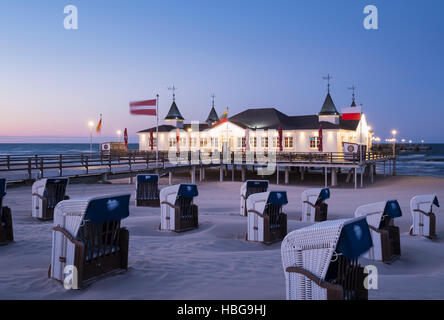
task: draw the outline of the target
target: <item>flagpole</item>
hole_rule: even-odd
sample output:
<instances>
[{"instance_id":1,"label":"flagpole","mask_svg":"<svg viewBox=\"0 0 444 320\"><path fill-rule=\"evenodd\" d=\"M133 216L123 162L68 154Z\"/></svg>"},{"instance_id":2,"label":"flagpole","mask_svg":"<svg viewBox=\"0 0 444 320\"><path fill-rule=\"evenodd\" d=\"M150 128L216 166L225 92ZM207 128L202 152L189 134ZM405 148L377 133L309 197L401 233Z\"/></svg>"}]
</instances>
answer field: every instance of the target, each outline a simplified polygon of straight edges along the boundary
<instances>
[{"instance_id":1,"label":"flagpole","mask_svg":"<svg viewBox=\"0 0 444 320\"><path fill-rule=\"evenodd\" d=\"M156 169L158 166L158 137L159 139L158 132L158 110L159 98L159 94L157 94L156 97L157 98L156 101Z\"/></svg>"}]
</instances>

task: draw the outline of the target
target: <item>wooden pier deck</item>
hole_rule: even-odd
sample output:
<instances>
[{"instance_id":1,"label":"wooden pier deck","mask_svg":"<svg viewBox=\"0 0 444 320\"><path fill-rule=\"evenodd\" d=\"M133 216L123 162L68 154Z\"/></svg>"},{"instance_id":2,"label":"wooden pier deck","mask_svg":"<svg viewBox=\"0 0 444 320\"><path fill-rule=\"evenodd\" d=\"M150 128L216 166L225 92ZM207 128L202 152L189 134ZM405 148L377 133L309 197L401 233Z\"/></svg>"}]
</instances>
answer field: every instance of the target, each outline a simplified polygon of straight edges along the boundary
<instances>
[{"instance_id":1,"label":"wooden pier deck","mask_svg":"<svg viewBox=\"0 0 444 320\"><path fill-rule=\"evenodd\" d=\"M220 180L223 181L224 171L231 168L233 180L235 170L242 170L242 180L245 180L245 170L261 168L269 166L274 167L277 172L285 171L284 183L288 183L290 171L298 170L302 181L308 168L317 169L322 169L325 177L325 186L328 186L328 170L331 174L331 186L337 185L337 174L339 170L343 171L348 170L350 181L352 177L356 188L358 187L358 172L361 176L360 186L363 187L364 174L369 175L371 183L376 172L376 163L382 163L385 171L386 163L389 163L392 174L396 174L396 157L389 153L369 152L362 155L356 154L334 153L324 153L278 152L274 154L264 153L260 154L236 153L207 153L191 152L173 153L170 160L168 152L160 152L157 161L155 152L130 151L126 153L105 154L101 153L23 155L0 155L0 176L6 178L10 184L17 183L31 183L36 180L45 177L57 177L62 176L69 177L72 183L102 181L125 178L131 178L140 173L157 172L162 175L168 174L171 182L172 174L177 171L189 171L191 175L191 183L196 181L196 169L200 170L199 175L200 179L204 179L205 167L220 168ZM279 184L280 174L276 174L276 183Z\"/></svg>"}]
</instances>

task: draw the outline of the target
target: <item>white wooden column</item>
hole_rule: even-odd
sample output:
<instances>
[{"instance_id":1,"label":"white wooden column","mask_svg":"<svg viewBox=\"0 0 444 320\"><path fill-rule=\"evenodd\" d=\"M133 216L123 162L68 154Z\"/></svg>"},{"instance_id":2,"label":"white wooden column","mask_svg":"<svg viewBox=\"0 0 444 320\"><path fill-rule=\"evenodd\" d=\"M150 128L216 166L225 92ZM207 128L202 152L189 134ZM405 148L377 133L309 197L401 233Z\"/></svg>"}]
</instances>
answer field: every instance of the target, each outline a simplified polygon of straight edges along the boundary
<instances>
[{"instance_id":1,"label":"white wooden column","mask_svg":"<svg viewBox=\"0 0 444 320\"><path fill-rule=\"evenodd\" d=\"M169 185L172 185L173 172L171 170L169 173Z\"/></svg>"},{"instance_id":2,"label":"white wooden column","mask_svg":"<svg viewBox=\"0 0 444 320\"><path fill-rule=\"evenodd\" d=\"M364 171L362 165L360 168L361 177L361 181L360 182L361 188L363 188L363 181L365 168Z\"/></svg>"},{"instance_id":3,"label":"white wooden column","mask_svg":"<svg viewBox=\"0 0 444 320\"><path fill-rule=\"evenodd\" d=\"M194 184L196 183L196 167L194 166L192 166L190 172L191 179L191 183Z\"/></svg>"},{"instance_id":4,"label":"white wooden column","mask_svg":"<svg viewBox=\"0 0 444 320\"><path fill-rule=\"evenodd\" d=\"M337 168L333 168L332 166L331 171L331 186L336 186L338 185L337 180Z\"/></svg>"},{"instance_id":5,"label":"white wooden column","mask_svg":"<svg viewBox=\"0 0 444 320\"><path fill-rule=\"evenodd\" d=\"M328 186L328 168L326 167L324 167L325 184L325 188L329 187Z\"/></svg>"},{"instance_id":6,"label":"white wooden column","mask_svg":"<svg viewBox=\"0 0 444 320\"><path fill-rule=\"evenodd\" d=\"M279 185L279 167L277 164L276 169L276 184Z\"/></svg>"},{"instance_id":7,"label":"white wooden column","mask_svg":"<svg viewBox=\"0 0 444 320\"><path fill-rule=\"evenodd\" d=\"M355 189L357 189L357 168L352 169L354 170L354 181Z\"/></svg>"}]
</instances>

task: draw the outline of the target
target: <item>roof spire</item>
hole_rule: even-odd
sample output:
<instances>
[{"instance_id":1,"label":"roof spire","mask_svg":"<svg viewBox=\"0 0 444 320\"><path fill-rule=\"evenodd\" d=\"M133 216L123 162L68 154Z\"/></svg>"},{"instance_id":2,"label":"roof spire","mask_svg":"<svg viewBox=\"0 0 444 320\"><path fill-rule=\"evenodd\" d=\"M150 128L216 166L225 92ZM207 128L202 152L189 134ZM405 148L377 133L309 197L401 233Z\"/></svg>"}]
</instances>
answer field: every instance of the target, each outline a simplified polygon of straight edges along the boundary
<instances>
[{"instance_id":1,"label":"roof spire","mask_svg":"<svg viewBox=\"0 0 444 320\"><path fill-rule=\"evenodd\" d=\"M212 101L212 107L213 109L215 104L214 101L215 97L216 97L214 93L211 95Z\"/></svg>"},{"instance_id":2,"label":"roof spire","mask_svg":"<svg viewBox=\"0 0 444 320\"><path fill-rule=\"evenodd\" d=\"M353 84L352 87L347 88L350 90L352 90L352 102L351 107L356 107L355 98L355 90L357 89Z\"/></svg>"},{"instance_id":3,"label":"roof spire","mask_svg":"<svg viewBox=\"0 0 444 320\"><path fill-rule=\"evenodd\" d=\"M330 93L330 80L333 78L329 75L331 74L328 74L327 77L323 77L324 80L327 80L327 83L328 93Z\"/></svg>"},{"instance_id":4,"label":"roof spire","mask_svg":"<svg viewBox=\"0 0 444 320\"><path fill-rule=\"evenodd\" d=\"M168 91L169 90L173 92L172 98L173 96L173 103L175 100L175 91L179 88L177 88L173 85L172 87L168 87Z\"/></svg>"}]
</instances>

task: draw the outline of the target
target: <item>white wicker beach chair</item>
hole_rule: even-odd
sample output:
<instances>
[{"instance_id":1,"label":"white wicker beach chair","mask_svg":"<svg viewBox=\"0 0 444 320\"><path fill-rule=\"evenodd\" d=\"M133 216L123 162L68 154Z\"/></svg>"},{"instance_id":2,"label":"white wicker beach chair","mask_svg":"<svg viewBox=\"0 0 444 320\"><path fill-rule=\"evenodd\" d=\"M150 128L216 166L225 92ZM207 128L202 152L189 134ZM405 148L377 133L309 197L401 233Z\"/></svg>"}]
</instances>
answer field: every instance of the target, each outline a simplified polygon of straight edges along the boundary
<instances>
[{"instance_id":1,"label":"white wicker beach chair","mask_svg":"<svg viewBox=\"0 0 444 320\"><path fill-rule=\"evenodd\" d=\"M73 289L80 289L87 282L102 274L121 269L126 270L128 265L128 255L129 233L127 229L120 226L121 220L129 216L129 206L130 194L115 194L84 199L68 200L60 202L55 209L51 261L49 277L65 283L68 278L68 273L73 271L64 269L68 267L75 267L76 273L72 278L70 283Z\"/></svg>"},{"instance_id":2,"label":"white wicker beach chair","mask_svg":"<svg viewBox=\"0 0 444 320\"><path fill-rule=\"evenodd\" d=\"M370 249L372 243L367 221L363 218L326 221L293 231L286 236L282 243L281 250L283 267L285 275L287 300L305 300L368 299L368 293L364 286L365 275L362 267L358 264L357 259L360 255Z\"/></svg>"},{"instance_id":3,"label":"white wicker beach chair","mask_svg":"<svg viewBox=\"0 0 444 320\"><path fill-rule=\"evenodd\" d=\"M0 179L0 245L5 245L13 241L13 227L12 216L11 211L9 207L3 206L3 199L6 194L6 179Z\"/></svg>"},{"instance_id":4,"label":"white wicker beach chair","mask_svg":"<svg viewBox=\"0 0 444 320\"><path fill-rule=\"evenodd\" d=\"M160 193L161 219L160 230L169 230L177 232L187 231L188 230L198 228L198 207L193 202L194 197L198 196L198 192L197 185L193 184L180 184L164 188L163 188Z\"/></svg>"},{"instance_id":5,"label":"white wicker beach chair","mask_svg":"<svg viewBox=\"0 0 444 320\"><path fill-rule=\"evenodd\" d=\"M156 174L138 174L136 178L136 186L135 197L136 201L135 202L137 207L160 207L159 191L158 184L159 176Z\"/></svg>"},{"instance_id":6,"label":"white wicker beach chair","mask_svg":"<svg viewBox=\"0 0 444 320\"><path fill-rule=\"evenodd\" d=\"M270 244L281 240L287 235L287 217L285 213L282 213L282 206L288 203L286 191L273 191L271 192L257 193L249 196L247 200L247 212L248 216L247 221L247 240L250 241L262 242L266 244Z\"/></svg>"},{"instance_id":7,"label":"white wicker beach chair","mask_svg":"<svg viewBox=\"0 0 444 320\"><path fill-rule=\"evenodd\" d=\"M357 208L355 212L355 217L360 217L365 216L369 226L374 248L370 249L366 254L362 255L369 259L386 263L392 262L401 255L399 228L394 225L394 218L402 216L402 212L398 202L395 199L390 201L386 201L364 205Z\"/></svg>"},{"instance_id":8,"label":"white wicker beach chair","mask_svg":"<svg viewBox=\"0 0 444 320\"><path fill-rule=\"evenodd\" d=\"M242 184L240 191L240 215L243 216L247 216L247 207L246 202L248 197L252 194L264 192L266 192L268 189L269 182L266 180L248 180Z\"/></svg>"},{"instance_id":9,"label":"white wicker beach chair","mask_svg":"<svg viewBox=\"0 0 444 320\"><path fill-rule=\"evenodd\" d=\"M52 220L54 215L54 209L59 202L65 200L69 199L69 197L65 195L68 182L68 178L47 178L36 181L32 186L32 216L41 220Z\"/></svg>"},{"instance_id":10,"label":"white wicker beach chair","mask_svg":"<svg viewBox=\"0 0 444 320\"><path fill-rule=\"evenodd\" d=\"M418 195L413 197L410 202L410 206L411 212L413 219L413 224L410 230L410 235L417 235L432 238L436 238L436 218L433 212L433 207L434 205L438 207L440 206L437 196L434 194L430 194L428 195Z\"/></svg>"},{"instance_id":11,"label":"white wicker beach chair","mask_svg":"<svg viewBox=\"0 0 444 320\"><path fill-rule=\"evenodd\" d=\"M330 190L327 188L316 188L310 189L304 191L301 196L302 208L302 221L309 222L318 222L327 220L328 204L324 201L330 198Z\"/></svg>"}]
</instances>

